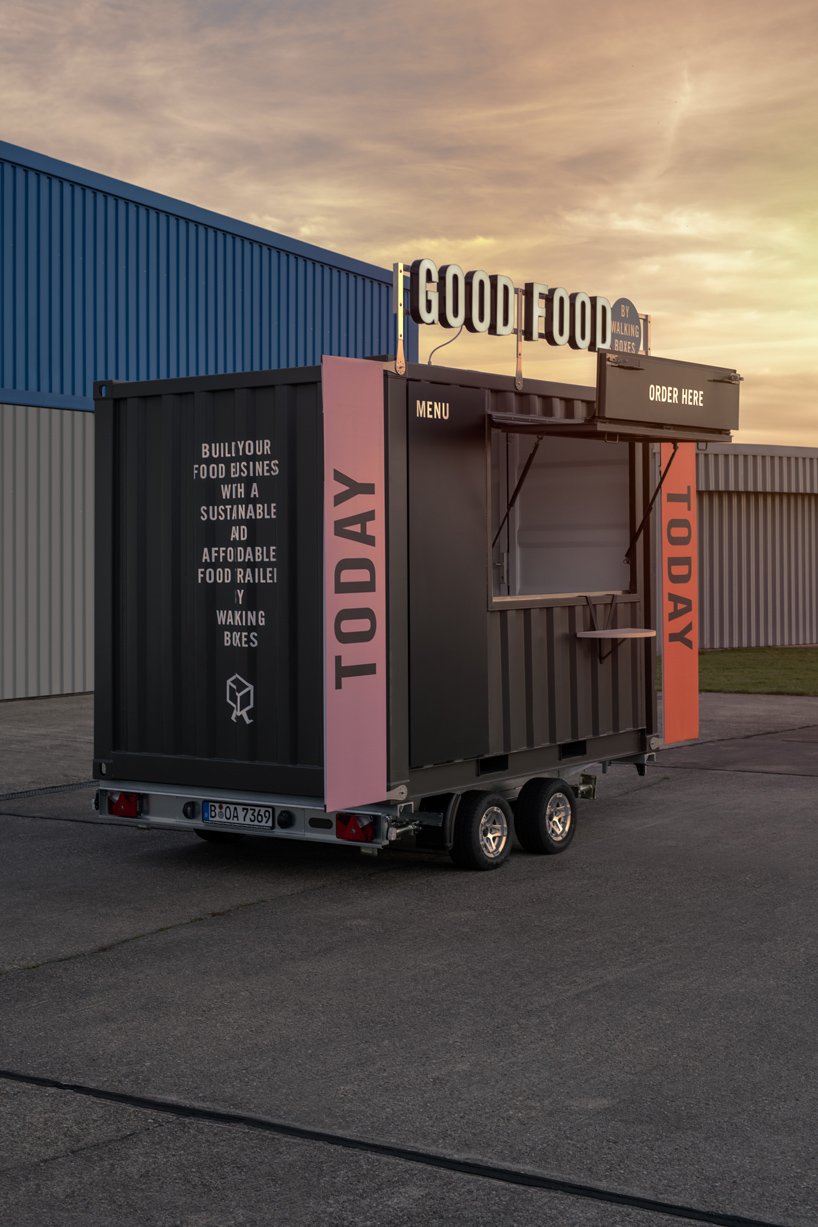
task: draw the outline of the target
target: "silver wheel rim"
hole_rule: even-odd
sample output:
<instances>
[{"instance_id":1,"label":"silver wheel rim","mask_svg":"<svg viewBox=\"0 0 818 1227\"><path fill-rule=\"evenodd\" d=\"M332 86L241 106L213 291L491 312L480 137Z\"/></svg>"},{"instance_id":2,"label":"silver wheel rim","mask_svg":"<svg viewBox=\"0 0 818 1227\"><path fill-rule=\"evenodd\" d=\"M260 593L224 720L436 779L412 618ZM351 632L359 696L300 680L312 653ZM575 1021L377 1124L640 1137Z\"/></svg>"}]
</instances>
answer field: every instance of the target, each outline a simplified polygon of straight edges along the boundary
<instances>
[{"instance_id":1,"label":"silver wheel rim","mask_svg":"<svg viewBox=\"0 0 818 1227\"><path fill-rule=\"evenodd\" d=\"M503 853L508 840L508 823L504 812L497 806L489 806L481 817L479 831L479 840L481 849L488 859L495 859Z\"/></svg>"},{"instance_id":2,"label":"silver wheel rim","mask_svg":"<svg viewBox=\"0 0 818 1227\"><path fill-rule=\"evenodd\" d=\"M572 822L571 804L567 796L561 792L556 792L550 797L546 807L545 816L545 822L547 833L554 843L562 842L567 836L570 830Z\"/></svg>"}]
</instances>

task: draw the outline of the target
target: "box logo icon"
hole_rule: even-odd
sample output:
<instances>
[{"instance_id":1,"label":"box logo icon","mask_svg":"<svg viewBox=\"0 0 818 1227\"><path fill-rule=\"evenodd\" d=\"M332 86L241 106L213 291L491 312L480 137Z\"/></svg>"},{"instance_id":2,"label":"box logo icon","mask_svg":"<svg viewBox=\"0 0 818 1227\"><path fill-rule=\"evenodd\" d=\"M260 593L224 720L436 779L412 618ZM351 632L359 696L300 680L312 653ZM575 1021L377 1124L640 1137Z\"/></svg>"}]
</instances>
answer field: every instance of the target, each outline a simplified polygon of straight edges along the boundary
<instances>
[{"instance_id":1,"label":"box logo icon","mask_svg":"<svg viewBox=\"0 0 818 1227\"><path fill-rule=\"evenodd\" d=\"M247 725L254 723L248 714L254 708L254 686L240 675L236 673L227 680L226 687L226 696L228 704L232 710L232 721L236 723L240 716Z\"/></svg>"}]
</instances>

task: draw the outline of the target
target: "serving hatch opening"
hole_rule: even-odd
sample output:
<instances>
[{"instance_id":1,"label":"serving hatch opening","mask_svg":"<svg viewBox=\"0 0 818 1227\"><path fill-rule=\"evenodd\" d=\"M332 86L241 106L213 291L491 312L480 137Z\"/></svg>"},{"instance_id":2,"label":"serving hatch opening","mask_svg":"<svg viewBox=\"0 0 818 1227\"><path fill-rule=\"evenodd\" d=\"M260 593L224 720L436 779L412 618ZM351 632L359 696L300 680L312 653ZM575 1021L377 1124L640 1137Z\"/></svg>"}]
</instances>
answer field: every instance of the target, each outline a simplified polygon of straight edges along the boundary
<instances>
[{"instance_id":1,"label":"serving hatch opening","mask_svg":"<svg viewBox=\"0 0 818 1227\"><path fill-rule=\"evenodd\" d=\"M632 588L631 566L626 557L631 536L630 498L631 462L629 444L540 435L534 439L521 433L491 430L491 501L492 597L562 596L577 593L625 593Z\"/></svg>"}]
</instances>

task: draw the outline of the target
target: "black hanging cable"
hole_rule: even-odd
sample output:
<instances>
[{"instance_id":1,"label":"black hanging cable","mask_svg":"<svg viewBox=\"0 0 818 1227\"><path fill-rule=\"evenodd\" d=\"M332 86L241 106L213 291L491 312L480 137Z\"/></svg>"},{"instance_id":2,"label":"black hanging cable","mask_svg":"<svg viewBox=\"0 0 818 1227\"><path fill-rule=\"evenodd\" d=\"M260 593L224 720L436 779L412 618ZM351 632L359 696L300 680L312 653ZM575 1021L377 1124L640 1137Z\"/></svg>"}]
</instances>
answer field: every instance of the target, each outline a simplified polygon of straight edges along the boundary
<instances>
[{"instance_id":1,"label":"black hanging cable","mask_svg":"<svg viewBox=\"0 0 818 1227\"><path fill-rule=\"evenodd\" d=\"M505 514L492 542L492 550L493 550L499 538L519 495L524 482L530 469L537 451L543 439L544 435L538 435L536 439L533 447L527 459L518 481L508 503Z\"/></svg>"},{"instance_id":2,"label":"black hanging cable","mask_svg":"<svg viewBox=\"0 0 818 1227\"><path fill-rule=\"evenodd\" d=\"M626 565L630 565L632 553L642 533L650 518L654 505L675 458L678 448L678 442L673 442L673 450L670 458L662 474L644 515L630 543L623 560Z\"/></svg>"},{"instance_id":3,"label":"black hanging cable","mask_svg":"<svg viewBox=\"0 0 818 1227\"><path fill-rule=\"evenodd\" d=\"M427 360L427 364L432 365L432 357L441 349L457 340L463 330L463 325L461 325L456 333L453 337L434 348L429 355Z\"/></svg>"}]
</instances>

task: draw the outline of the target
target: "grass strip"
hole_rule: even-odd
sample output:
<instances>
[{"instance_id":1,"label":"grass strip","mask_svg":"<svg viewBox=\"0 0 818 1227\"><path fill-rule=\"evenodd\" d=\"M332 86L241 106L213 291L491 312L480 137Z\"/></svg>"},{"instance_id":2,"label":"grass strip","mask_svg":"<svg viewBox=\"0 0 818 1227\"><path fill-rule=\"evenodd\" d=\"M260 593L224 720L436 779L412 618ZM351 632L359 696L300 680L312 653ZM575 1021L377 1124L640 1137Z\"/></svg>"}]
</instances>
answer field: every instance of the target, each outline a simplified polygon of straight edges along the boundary
<instances>
[{"instance_id":1,"label":"grass strip","mask_svg":"<svg viewBox=\"0 0 818 1227\"><path fill-rule=\"evenodd\" d=\"M704 692L772 694L785 695L818 696L818 647L765 647L767 648L711 650L701 652L699 658L699 690ZM661 690L661 660L657 667L657 684Z\"/></svg>"},{"instance_id":2,"label":"grass strip","mask_svg":"<svg viewBox=\"0 0 818 1227\"><path fill-rule=\"evenodd\" d=\"M818 647L769 647L765 648L707 651L700 653L700 690L730 693L786 694L813 696L818 694Z\"/></svg>"}]
</instances>

